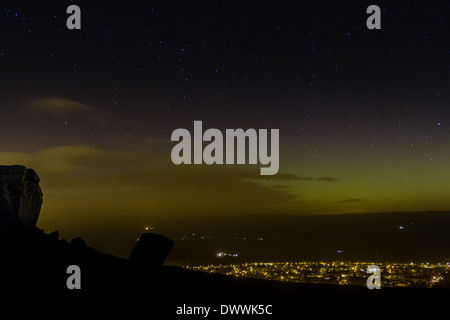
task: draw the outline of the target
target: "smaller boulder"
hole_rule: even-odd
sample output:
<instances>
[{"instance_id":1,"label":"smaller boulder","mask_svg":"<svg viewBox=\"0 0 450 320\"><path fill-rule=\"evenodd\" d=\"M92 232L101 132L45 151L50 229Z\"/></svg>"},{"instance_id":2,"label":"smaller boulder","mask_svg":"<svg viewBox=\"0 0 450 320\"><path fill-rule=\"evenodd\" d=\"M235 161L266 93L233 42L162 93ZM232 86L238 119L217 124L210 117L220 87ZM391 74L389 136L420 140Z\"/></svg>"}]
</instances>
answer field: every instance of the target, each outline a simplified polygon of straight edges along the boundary
<instances>
[{"instance_id":1,"label":"smaller boulder","mask_svg":"<svg viewBox=\"0 0 450 320\"><path fill-rule=\"evenodd\" d=\"M170 253L174 244L174 241L161 235L153 233L143 233L138 242L133 249L130 254L129 261L134 264L147 267L159 267L163 265L166 259Z\"/></svg>"}]
</instances>

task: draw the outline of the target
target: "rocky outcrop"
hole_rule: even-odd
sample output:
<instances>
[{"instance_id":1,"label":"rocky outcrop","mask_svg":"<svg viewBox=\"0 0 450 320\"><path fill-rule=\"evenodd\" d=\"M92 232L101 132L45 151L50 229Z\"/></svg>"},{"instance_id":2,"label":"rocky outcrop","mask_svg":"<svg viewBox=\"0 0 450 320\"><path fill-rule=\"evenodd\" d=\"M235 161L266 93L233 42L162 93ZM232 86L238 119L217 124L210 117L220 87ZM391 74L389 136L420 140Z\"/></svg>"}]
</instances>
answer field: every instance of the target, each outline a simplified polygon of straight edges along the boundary
<instances>
[{"instance_id":1,"label":"rocky outcrop","mask_svg":"<svg viewBox=\"0 0 450 320\"><path fill-rule=\"evenodd\" d=\"M163 236L158 234L152 233L143 233L138 242L130 254L129 261L134 264L141 266L150 267L157 267L162 266L164 262L170 253L174 244L174 241Z\"/></svg>"},{"instance_id":2,"label":"rocky outcrop","mask_svg":"<svg viewBox=\"0 0 450 320\"><path fill-rule=\"evenodd\" d=\"M16 165L14 166L0 166L0 223L13 222L21 222L25 225L30 226L35 226L37 222L43 201L43 194L39 184L40 179L33 169L28 169L23 166Z\"/></svg>"}]
</instances>

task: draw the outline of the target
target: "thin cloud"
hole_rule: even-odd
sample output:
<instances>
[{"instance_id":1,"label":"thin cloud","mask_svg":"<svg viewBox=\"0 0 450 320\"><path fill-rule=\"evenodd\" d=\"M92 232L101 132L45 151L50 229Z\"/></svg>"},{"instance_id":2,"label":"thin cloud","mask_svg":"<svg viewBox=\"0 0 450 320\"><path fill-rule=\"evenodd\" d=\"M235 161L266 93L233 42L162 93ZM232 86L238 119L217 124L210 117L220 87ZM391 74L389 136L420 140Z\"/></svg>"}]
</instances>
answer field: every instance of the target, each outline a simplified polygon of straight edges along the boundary
<instances>
[{"instance_id":1,"label":"thin cloud","mask_svg":"<svg viewBox=\"0 0 450 320\"><path fill-rule=\"evenodd\" d=\"M115 159L121 156L123 153L117 152L107 151L96 149L86 145L65 145L56 147L46 148L33 153L11 152L0 152L0 157L2 160L2 165L23 165L35 169L40 173L46 175L53 175L55 176L67 173L74 172L79 173L79 172L88 168L83 162L87 158L91 162L96 161L99 165L110 159Z\"/></svg>"},{"instance_id":2,"label":"thin cloud","mask_svg":"<svg viewBox=\"0 0 450 320\"><path fill-rule=\"evenodd\" d=\"M40 98L36 97L28 100L28 106L32 109L43 112L55 115L65 115L77 113L100 114L104 113L104 111L73 100L62 97L48 97Z\"/></svg>"},{"instance_id":3,"label":"thin cloud","mask_svg":"<svg viewBox=\"0 0 450 320\"><path fill-rule=\"evenodd\" d=\"M48 117L54 119L71 119L70 123L76 123L83 124L87 119L89 123L94 123L98 125L106 126L112 123L113 116L106 111L80 102L62 97L34 97L26 100L24 105L30 113L30 117L34 115Z\"/></svg>"}]
</instances>

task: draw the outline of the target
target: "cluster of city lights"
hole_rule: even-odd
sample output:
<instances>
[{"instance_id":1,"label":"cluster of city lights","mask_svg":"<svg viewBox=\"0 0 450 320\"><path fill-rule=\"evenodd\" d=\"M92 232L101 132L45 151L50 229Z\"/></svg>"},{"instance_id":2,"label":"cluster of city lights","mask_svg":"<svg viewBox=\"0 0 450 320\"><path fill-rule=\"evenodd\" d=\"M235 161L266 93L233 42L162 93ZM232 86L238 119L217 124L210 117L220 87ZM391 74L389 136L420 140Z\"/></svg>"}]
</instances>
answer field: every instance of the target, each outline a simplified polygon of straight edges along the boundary
<instances>
[{"instance_id":1,"label":"cluster of city lights","mask_svg":"<svg viewBox=\"0 0 450 320\"><path fill-rule=\"evenodd\" d=\"M445 262L441 263L432 263L428 262L420 263L391 263L369 262L355 262L335 261L333 262L262 262L221 265L193 266L187 266L187 268L205 272L216 273L239 277L249 277L270 280L304 283L322 283L342 285L366 285L367 278L371 275L368 269L370 265L380 265L381 273L382 286L389 287L418 287L429 288L439 286L448 286L450 263ZM217 257L233 256L234 255L218 252Z\"/></svg>"}]
</instances>

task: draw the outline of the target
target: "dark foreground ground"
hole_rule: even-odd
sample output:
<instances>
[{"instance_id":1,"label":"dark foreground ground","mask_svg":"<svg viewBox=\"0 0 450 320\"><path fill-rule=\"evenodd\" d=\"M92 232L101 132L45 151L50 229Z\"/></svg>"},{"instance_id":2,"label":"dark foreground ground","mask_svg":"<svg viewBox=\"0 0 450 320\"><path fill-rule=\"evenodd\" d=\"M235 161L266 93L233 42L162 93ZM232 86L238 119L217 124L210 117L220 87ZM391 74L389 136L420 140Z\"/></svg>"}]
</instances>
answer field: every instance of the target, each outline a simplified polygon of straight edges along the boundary
<instances>
[{"instance_id":1,"label":"dark foreground ground","mask_svg":"<svg viewBox=\"0 0 450 320\"><path fill-rule=\"evenodd\" d=\"M55 305L60 302L71 302L75 306L82 307L84 303L100 305L105 302L109 307L123 307L149 314L167 314L159 319L178 317L176 313L177 307L188 306L208 306L220 312L220 305L241 304L271 304L272 319L275 315L299 313L311 304L307 301L314 300L324 306L328 306L330 301L341 301L343 305L380 303L384 301L405 301L446 300L450 299L450 290L440 289L419 289L385 288L378 290L369 290L365 287L347 287L328 285L299 284L251 279L238 279L216 274L210 274L187 270L177 267L165 266L153 269L131 263L126 259L104 254L86 246L82 240L78 238L69 243L64 240L59 240L57 234L46 234L37 228L25 229L20 228L15 230L2 231L0 239L0 301L6 304L8 300L19 301L23 303L41 301ZM69 276L66 272L69 265L78 265L81 270L81 290L69 290L66 285L66 281ZM188 316L193 319L203 317Z\"/></svg>"}]
</instances>

